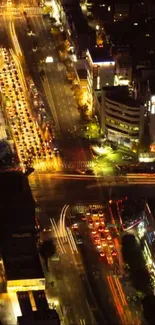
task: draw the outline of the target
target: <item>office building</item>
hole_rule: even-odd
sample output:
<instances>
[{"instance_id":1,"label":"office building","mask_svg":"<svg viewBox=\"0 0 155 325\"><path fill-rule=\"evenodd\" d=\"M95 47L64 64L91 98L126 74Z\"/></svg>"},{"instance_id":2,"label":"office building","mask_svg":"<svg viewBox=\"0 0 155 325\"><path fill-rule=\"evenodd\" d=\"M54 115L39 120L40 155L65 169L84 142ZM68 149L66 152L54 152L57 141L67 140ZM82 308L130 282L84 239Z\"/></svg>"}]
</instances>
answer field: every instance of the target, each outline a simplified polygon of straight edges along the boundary
<instances>
[{"instance_id":1,"label":"office building","mask_svg":"<svg viewBox=\"0 0 155 325\"><path fill-rule=\"evenodd\" d=\"M138 144L143 134L144 122L144 108L139 101L134 99L130 97L128 92L128 88L124 86L119 86L117 87L105 87L102 89L101 112L100 110L101 120L101 128L103 133L109 140L117 142L117 143L125 145L132 148L133 144L137 143Z\"/></svg>"},{"instance_id":2,"label":"office building","mask_svg":"<svg viewBox=\"0 0 155 325\"><path fill-rule=\"evenodd\" d=\"M112 48L113 57L115 61L115 69L114 84L115 86L119 86L126 85L124 86L131 85L132 81L132 65L131 54L128 46L114 46L116 47Z\"/></svg>"},{"instance_id":3,"label":"office building","mask_svg":"<svg viewBox=\"0 0 155 325\"><path fill-rule=\"evenodd\" d=\"M93 76L93 86L94 90L98 90L105 86L113 86L114 84L115 66L115 62L110 53L110 47L108 46L104 46L102 47L97 47L91 48L87 51L86 56L88 61L90 65Z\"/></svg>"},{"instance_id":4,"label":"office building","mask_svg":"<svg viewBox=\"0 0 155 325\"><path fill-rule=\"evenodd\" d=\"M35 204L30 188L27 177L21 173L17 172L7 172L5 173L0 173L0 181L2 189L0 199L1 211L2 219L1 217L0 238L0 244L5 244L6 238L15 234L21 234L28 233L37 234L37 229L35 219Z\"/></svg>"},{"instance_id":5,"label":"office building","mask_svg":"<svg viewBox=\"0 0 155 325\"><path fill-rule=\"evenodd\" d=\"M27 315L18 317L18 319L17 324L20 325L29 325L27 324L34 325L60 325L60 320L57 312L55 311L57 310L50 310L50 309L44 313L41 311L35 311Z\"/></svg>"},{"instance_id":6,"label":"office building","mask_svg":"<svg viewBox=\"0 0 155 325\"><path fill-rule=\"evenodd\" d=\"M65 12L68 25L67 31L69 35L69 38L71 38L74 45L75 50L77 58L85 58L87 48L94 46L96 38L96 34L95 30L91 28L88 24L86 17L84 16L80 6L76 1L73 3L62 4Z\"/></svg>"},{"instance_id":7,"label":"office building","mask_svg":"<svg viewBox=\"0 0 155 325\"><path fill-rule=\"evenodd\" d=\"M45 290L45 278L42 269L34 237L29 234L21 235L18 234L8 238L7 244L2 245L2 258L6 276L6 283L7 291L10 292L24 291L33 290Z\"/></svg>"},{"instance_id":8,"label":"office building","mask_svg":"<svg viewBox=\"0 0 155 325\"><path fill-rule=\"evenodd\" d=\"M55 309L49 309L48 303L46 297L45 292L41 290L37 291L35 291L23 292L21 291L17 292L17 296L21 312L21 316L17 316L17 324L20 325L29 325L27 324L34 325L60 325L60 320L58 314Z\"/></svg>"}]
</instances>

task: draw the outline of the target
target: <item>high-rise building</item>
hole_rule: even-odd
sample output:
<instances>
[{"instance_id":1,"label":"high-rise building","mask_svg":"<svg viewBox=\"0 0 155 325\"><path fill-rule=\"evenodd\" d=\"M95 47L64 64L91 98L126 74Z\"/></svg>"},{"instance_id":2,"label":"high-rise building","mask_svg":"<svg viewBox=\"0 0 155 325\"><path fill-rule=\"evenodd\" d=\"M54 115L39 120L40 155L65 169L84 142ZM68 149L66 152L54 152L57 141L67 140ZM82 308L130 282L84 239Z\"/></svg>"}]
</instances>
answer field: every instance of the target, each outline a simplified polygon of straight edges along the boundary
<instances>
[{"instance_id":1,"label":"high-rise building","mask_svg":"<svg viewBox=\"0 0 155 325\"><path fill-rule=\"evenodd\" d=\"M144 108L139 101L131 97L128 92L128 87L123 86L113 87L103 87L102 91L101 112L100 110L101 120L101 128L103 133L109 140L117 142L117 143L125 145L131 148L134 142L138 144L143 134L144 120Z\"/></svg>"}]
</instances>

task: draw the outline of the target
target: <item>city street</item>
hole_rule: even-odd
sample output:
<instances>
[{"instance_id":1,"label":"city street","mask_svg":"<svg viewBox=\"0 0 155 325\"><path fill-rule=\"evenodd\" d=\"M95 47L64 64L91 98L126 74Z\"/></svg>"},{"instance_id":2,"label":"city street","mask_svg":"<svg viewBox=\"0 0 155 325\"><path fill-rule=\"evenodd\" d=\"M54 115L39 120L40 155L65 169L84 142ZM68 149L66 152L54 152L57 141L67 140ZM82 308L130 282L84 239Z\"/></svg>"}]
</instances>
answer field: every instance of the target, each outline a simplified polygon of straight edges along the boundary
<instances>
[{"instance_id":1,"label":"city street","mask_svg":"<svg viewBox=\"0 0 155 325\"><path fill-rule=\"evenodd\" d=\"M64 63L60 60L53 35L50 34L51 22L41 14L41 10L36 0L16 0L11 5L0 7L0 33L1 51L3 62L0 72L0 82L1 94L7 120L12 138L19 160L19 166L24 172L29 168L33 167L34 171L29 177L29 182L36 205L35 217L40 227L42 237L52 237L56 246L56 254L48 259L48 267L45 272L47 296L51 306L54 301L59 312L62 325L128 325L141 325L142 319L138 306L131 300L135 293L129 282L125 282L124 271L124 265L121 253L120 227L118 213L115 205L108 206L107 202L128 197L137 199L141 197L154 198L155 182L155 174L122 174L115 175L114 170L118 162L124 163L126 155L122 149L111 151L107 154L107 159L103 156L93 160L93 151L90 144L89 137L82 137L78 131L84 122L80 118L71 82L67 78L67 71ZM17 295L0 294L0 299L3 318L6 325L16 317L12 311L17 305ZM114 229L114 223L119 223L118 227ZM132 162L136 162L135 157L131 157ZM51 59L46 62L47 57ZM3 277L1 281L3 285Z\"/></svg>"},{"instance_id":2,"label":"city street","mask_svg":"<svg viewBox=\"0 0 155 325\"><path fill-rule=\"evenodd\" d=\"M53 287L48 289L48 295L49 299L55 296L59 302L62 312L65 316L66 322L65 324L75 324L79 325L84 324L95 324L92 312L85 292L82 284L80 275L83 274L83 269L78 252L77 250L73 250L69 238L65 240L62 236L60 230L57 226L53 220L51 225L52 231L52 236L57 244L57 253L59 260L57 261L51 259L49 262L50 273L47 277L48 282L54 282Z\"/></svg>"},{"instance_id":3,"label":"city street","mask_svg":"<svg viewBox=\"0 0 155 325\"><path fill-rule=\"evenodd\" d=\"M36 201L37 206L40 206L41 210L40 215L40 219L43 228L50 226L49 218L53 217L57 219L60 211L64 204L68 204L73 205L78 203L79 205L84 203L104 202L105 200L109 200L109 198L118 199L127 196L132 198L139 197L143 197L154 198L154 193L155 185L151 185L147 184L145 185L139 184L141 185L119 186L109 186L105 186L103 180L101 183L100 179L92 178L87 179L83 178L81 179L77 177L74 179L60 177L58 178L51 174L40 174L35 172L29 176L29 181L32 193Z\"/></svg>"},{"instance_id":4,"label":"city street","mask_svg":"<svg viewBox=\"0 0 155 325\"><path fill-rule=\"evenodd\" d=\"M68 82L66 77L64 68L59 69L59 64L57 55L52 41L51 41L49 28L47 24L42 17L33 17L33 19L29 18L35 32L35 36L38 41L39 46L39 50L41 53L44 60L47 55L52 56L54 61L53 63L45 63L43 67L45 72L45 76L42 82L42 86L45 91L46 96L47 95L51 111L58 130L58 132L60 128L63 134L68 133L68 130L73 130L75 125L77 125L79 120L79 114L77 110L76 104L71 90L71 86ZM39 53L33 54L29 48L29 38L25 35L26 33L25 28L21 29L21 22L16 20L16 27L21 46L23 49L26 59L29 68L32 69L32 58L37 65L41 67L40 62L37 62L39 58ZM26 27L25 22L23 16L23 26ZM33 71L34 76L36 79L36 71ZM41 87L41 85L38 86Z\"/></svg>"}]
</instances>

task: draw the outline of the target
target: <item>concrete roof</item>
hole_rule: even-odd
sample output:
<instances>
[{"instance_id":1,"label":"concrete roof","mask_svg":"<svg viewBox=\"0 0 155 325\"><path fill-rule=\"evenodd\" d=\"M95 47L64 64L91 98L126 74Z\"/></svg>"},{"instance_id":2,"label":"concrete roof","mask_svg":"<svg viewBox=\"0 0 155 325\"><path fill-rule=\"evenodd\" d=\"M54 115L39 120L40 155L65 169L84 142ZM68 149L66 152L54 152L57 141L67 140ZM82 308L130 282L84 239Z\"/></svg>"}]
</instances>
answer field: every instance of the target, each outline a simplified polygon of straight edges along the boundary
<instances>
[{"instance_id":1,"label":"concrete roof","mask_svg":"<svg viewBox=\"0 0 155 325\"><path fill-rule=\"evenodd\" d=\"M9 239L8 244L3 246L2 249L2 256L7 277L7 280L18 280L27 279L44 278L44 276L41 265L39 257L34 238L31 236L22 236L20 237L13 237Z\"/></svg>"}]
</instances>

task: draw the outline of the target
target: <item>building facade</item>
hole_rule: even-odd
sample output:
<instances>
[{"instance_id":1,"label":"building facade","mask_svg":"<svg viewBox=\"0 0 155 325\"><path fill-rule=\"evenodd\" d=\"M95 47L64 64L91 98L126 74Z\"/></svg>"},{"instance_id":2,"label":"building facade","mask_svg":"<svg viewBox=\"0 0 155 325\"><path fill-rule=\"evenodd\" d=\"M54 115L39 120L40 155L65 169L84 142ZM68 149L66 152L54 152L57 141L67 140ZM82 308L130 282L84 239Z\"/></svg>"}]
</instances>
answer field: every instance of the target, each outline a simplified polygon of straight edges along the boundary
<instances>
[{"instance_id":1,"label":"building facade","mask_svg":"<svg viewBox=\"0 0 155 325\"><path fill-rule=\"evenodd\" d=\"M98 90L103 88L101 87L109 86L113 86L114 84L115 66L115 62L110 54L110 49L105 47L101 48L97 47L91 50L87 50L86 56L91 68L92 73L93 77L93 86L94 90Z\"/></svg>"},{"instance_id":2,"label":"building facade","mask_svg":"<svg viewBox=\"0 0 155 325\"><path fill-rule=\"evenodd\" d=\"M143 134L144 122L144 107L141 106L139 102L132 98L128 96L128 92L126 87L120 86L122 87L104 87L102 91L101 110L100 114L101 116L101 129L103 133L108 139L132 148L134 142L138 144Z\"/></svg>"}]
</instances>

